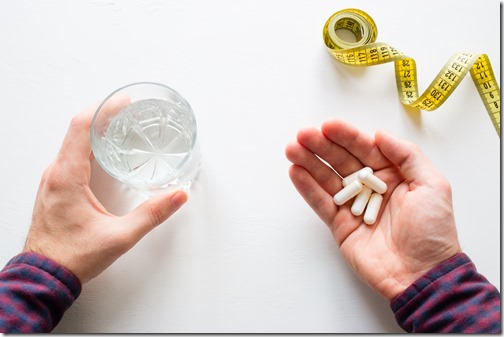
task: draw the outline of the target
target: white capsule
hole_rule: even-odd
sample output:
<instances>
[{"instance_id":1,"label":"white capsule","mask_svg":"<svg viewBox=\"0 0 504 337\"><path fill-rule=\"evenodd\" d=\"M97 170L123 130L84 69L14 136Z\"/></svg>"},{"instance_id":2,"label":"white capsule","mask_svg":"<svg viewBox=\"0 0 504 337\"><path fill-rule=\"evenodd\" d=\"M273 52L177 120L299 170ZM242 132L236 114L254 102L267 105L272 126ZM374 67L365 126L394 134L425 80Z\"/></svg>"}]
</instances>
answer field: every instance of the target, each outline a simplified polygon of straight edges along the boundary
<instances>
[{"instance_id":1,"label":"white capsule","mask_svg":"<svg viewBox=\"0 0 504 337\"><path fill-rule=\"evenodd\" d=\"M351 210L352 214L356 216L360 216L363 213L367 203L372 193L372 191L369 187L365 186L363 186L363 188L357 195L352 205Z\"/></svg>"},{"instance_id":2,"label":"white capsule","mask_svg":"<svg viewBox=\"0 0 504 337\"><path fill-rule=\"evenodd\" d=\"M368 167L365 167L351 174L344 178L343 177L342 183L343 187L345 187L350 183L353 181L358 179L358 176L359 172L364 171L370 172L372 175L373 171L372 169Z\"/></svg>"},{"instance_id":3,"label":"white capsule","mask_svg":"<svg viewBox=\"0 0 504 337\"><path fill-rule=\"evenodd\" d=\"M371 225L375 223L378 214L383 200L383 196L382 195L377 193L373 193L371 196L367 205L363 220L366 224Z\"/></svg>"},{"instance_id":4,"label":"white capsule","mask_svg":"<svg viewBox=\"0 0 504 337\"><path fill-rule=\"evenodd\" d=\"M358 173L358 177L360 181L364 184L369 187L377 193L382 194L386 192L387 188L387 187L386 183L381 180L373 174L368 172L369 171L362 171Z\"/></svg>"},{"instance_id":5,"label":"white capsule","mask_svg":"<svg viewBox=\"0 0 504 337\"><path fill-rule=\"evenodd\" d=\"M362 190L363 186L361 182L357 180L356 180L351 183L338 192L334 197L334 202L338 205L342 205L359 193Z\"/></svg>"}]
</instances>

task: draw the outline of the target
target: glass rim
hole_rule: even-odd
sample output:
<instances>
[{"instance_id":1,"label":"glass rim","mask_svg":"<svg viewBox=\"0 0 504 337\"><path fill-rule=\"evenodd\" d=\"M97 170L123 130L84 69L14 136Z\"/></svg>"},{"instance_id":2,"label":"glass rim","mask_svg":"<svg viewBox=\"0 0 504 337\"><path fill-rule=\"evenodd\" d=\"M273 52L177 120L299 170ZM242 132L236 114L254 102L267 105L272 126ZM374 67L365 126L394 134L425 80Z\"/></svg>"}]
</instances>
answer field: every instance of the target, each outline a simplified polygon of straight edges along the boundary
<instances>
[{"instance_id":1,"label":"glass rim","mask_svg":"<svg viewBox=\"0 0 504 337\"><path fill-rule=\"evenodd\" d=\"M101 168L111 176L118 180L130 185L135 186L139 184L145 185L149 189L158 185L170 184L170 181L165 181L160 184L137 181L127 181L116 174L106 167L99 156L96 155L95 151L98 147L98 141L95 132L95 122L104 105L116 94L128 88L136 86L149 85L165 89L176 96L190 113L192 117L192 121L194 124L194 137L192 137L189 150L181 161L174 169L178 171L187 163L193 154L197 143L198 134L197 129L197 122L192 107L185 98L172 88L162 83L149 81L141 81L139 82L135 82L128 84L116 89L104 98L99 105L94 113L90 127L90 140L91 150L95 159ZM176 180L177 176L172 177Z\"/></svg>"}]
</instances>

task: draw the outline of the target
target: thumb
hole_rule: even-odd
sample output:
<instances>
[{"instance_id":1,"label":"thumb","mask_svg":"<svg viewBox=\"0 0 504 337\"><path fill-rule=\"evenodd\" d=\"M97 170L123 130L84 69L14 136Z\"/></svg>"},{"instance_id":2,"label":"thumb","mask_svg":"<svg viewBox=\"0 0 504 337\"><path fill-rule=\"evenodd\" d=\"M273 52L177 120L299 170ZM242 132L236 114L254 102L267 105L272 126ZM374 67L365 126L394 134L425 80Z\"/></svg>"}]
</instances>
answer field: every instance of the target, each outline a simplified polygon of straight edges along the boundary
<instances>
[{"instance_id":1,"label":"thumb","mask_svg":"<svg viewBox=\"0 0 504 337\"><path fill-rule=\"evenodd\" d=\"M132 211L123 217L126 226L129 226L137 240L138 241L145 235L160 224L168 219L172 215L187 201L188 197L186 193L180 189L167 194L162 194L156 195L141 204Z\"/></svg>"},{"instance_id":2,"label":"thumb","mask_svg":"<svg viewBox=\"0 0 504 337\"><path fill-rule=\"evenodd\" d=\"M405 179L411 183L416 183L420 185L424 185L435 186L445 179L443 176L425 155L417 144L404 140L399 139L382 130L377 130L375 137L376 143L383 155L399 168L401 173Z\"/></svg>"}]
</instances>

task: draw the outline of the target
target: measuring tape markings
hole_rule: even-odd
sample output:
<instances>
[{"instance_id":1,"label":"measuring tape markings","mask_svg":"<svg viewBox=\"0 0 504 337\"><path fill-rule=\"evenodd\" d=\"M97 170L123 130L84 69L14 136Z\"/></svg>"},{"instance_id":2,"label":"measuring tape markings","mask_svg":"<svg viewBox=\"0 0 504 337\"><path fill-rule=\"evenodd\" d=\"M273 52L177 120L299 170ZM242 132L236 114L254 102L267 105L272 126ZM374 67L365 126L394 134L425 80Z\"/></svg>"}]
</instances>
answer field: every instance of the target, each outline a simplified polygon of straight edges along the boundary
<instances>
[{"instance_id":1,"label":"measuring tape markings","mask_svg":"<svg viewBox=\"0 0 504 337\"><path fill-rule=\"evenodd\" d=\"M405 105L428 111L433 111L442 105L469 71L489 116L499 136L500 136L500 91L487 54L457 53L450 58L425 91L419 96L416 63L412 58L383 42L375 42L377 35L376 25L371 17L363 11L356 9L346 9L333 14L327 21L323 30L323 38L328 50L333 57L342 63L354 66L364 67L394 62L396 83L400 100ZM345 41L338 37L335 32L340 29L345 29L350 31L355 35L357 42L353 43Z\"/></svg>"}]
</instances>

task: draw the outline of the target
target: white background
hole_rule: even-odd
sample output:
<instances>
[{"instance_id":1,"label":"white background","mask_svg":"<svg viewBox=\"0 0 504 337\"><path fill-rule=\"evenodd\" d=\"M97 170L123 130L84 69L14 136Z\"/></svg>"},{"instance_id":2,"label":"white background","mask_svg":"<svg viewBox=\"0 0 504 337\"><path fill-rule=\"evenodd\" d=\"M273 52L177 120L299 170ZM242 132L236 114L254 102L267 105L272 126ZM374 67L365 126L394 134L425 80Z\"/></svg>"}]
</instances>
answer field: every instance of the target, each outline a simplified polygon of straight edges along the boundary
<instances>
[{"instance_id":1,"label":"white background","mask_svg":"<svg viewBox=\"0 0 504 337\"><path fill-rule=\"evenodd\" d=\"M288 165L283 149L301 127L318 126L329 118L341 118L370 133L382 127L398 136L418 143L451 182L460 243L482 273L496 286L500 285L500 143L469 74L443 107L432 113L403 108L397 96L392 63L369 68L354 68L337 63L326 50L322 40L322 27L332 13L348 7L360 8L372 16L379 27L378 41L386 42L417 60L420 90L425 89L453 52L488 53L498 77L500 73L500 2L472 0L414 1L231 0L125 1L7 0L0 2L0 148L2 161L0 180L0 262L2 266L21 250L30 224L32 208L40 176L57 153L72 116L125 84L140 81L162 82L178 91L191 103L197 117L204 165L187 203L177 214L159 227L108 270L85 286L81 295L54 331L62 333L77 332L401 332L386 301L371 291L350 271L326 228L296 192L287 175ZM93 188L106 208L121 215L140 201L137 196L109 178L95 165L92 178Z\"/></svg>"}]
</instances>

